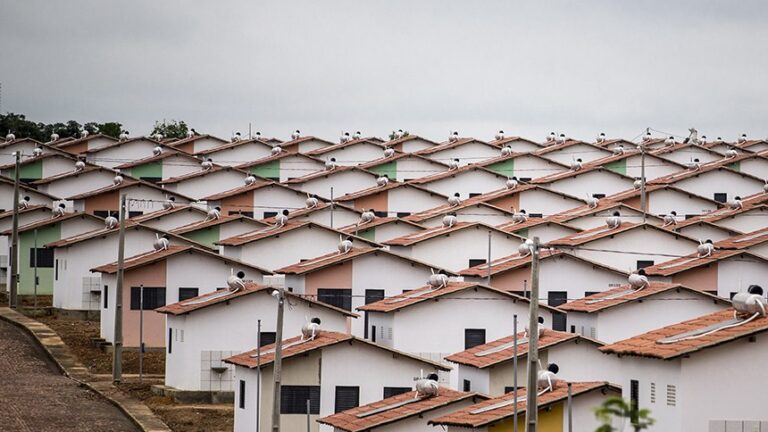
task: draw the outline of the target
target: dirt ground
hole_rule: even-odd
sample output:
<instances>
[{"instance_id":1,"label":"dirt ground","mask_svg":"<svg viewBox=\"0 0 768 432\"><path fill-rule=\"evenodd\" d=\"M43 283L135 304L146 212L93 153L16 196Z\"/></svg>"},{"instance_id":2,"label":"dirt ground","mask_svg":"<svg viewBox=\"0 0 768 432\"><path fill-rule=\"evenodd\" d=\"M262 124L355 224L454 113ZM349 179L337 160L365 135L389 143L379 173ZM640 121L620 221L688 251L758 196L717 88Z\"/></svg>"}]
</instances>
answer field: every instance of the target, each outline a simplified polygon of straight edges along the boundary
<instances>
[{"instance_id":1,"label":"dirt ground","mask_svg":"<svg viewBox=\"0 0 768 432\"><path fill-rule=\"evenodd\" d=\"M174 403L171 398L158 396L151 393L149 383L128 382L118 385L122 390L141 400L175 432L206 432L210 431L221 432L232 432L234 424L234 416L232 404L220 405L211 404L199 405L182 405Z\"/></svg>"},{"instance_id":2,"label":"dirt ground","mask_svg":"<svg viewBox=\"0 0 768 432\"><path fill-rule=\"evenodd\" d=\"M93 344L92 339L100 336L99 321L86 321L54 316L37 316L36 319L52 328L63 340L86 367L94 374L110 374L112 369L112 352L104 352ZM143 359L144 373L151 374L165 374L165 358L163 352L146 352ZM137 351L123 350L123 372L129 374L139 372L139 356Z\"/></svg>"}]
</instances>

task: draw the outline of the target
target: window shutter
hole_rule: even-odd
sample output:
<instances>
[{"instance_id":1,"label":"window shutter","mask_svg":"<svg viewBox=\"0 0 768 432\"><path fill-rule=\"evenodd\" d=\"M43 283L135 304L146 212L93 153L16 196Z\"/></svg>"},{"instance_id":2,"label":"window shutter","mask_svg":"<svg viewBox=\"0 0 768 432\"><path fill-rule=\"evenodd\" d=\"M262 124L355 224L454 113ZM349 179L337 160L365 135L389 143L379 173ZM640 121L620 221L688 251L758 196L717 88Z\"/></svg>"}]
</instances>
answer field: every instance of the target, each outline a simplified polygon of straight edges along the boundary
<instances>
[{"instance_id":1,"label":"window shutter","mask_svg":"<svg viewBox=\"0 0 768 432\"><path fill-rule=\"evenodd\" d=\"M383 392L383 397L384 399L412 391L413 390L409 387L384 387Z\"/></svg>"},{"instance_id":2,"label":"window shutter","mask_svg":"<svg viewBox=\"0 0 768 432\"><path fill-rule=\"evenodd\" d=\"M287 385L281 387L281 414L306 414L306 401L310 399L310 414L315 415L319 414L320 406L320 386L293 386Z\"/></svg>"},{"instance_id":3,"label":"window shutter","mask_svg":"<svg viewBox=\"0 0 768 432\"><path fill-rule=\"evenodd\" d=\"M338 413L359 406L359 387L347 386L337 386L335 394L335 413Z\"/></svg>"},{"instance_id":4,"label":"window shutter","mask_svg":"<svg viewBox=\"0 0 768 432\"><path fill-rule=\"evenodd\" d=\"M485 329L465 329L465 349L469 349L475 346L484 344L485 342L486 333Z\"/></svg>"}]
</instances>

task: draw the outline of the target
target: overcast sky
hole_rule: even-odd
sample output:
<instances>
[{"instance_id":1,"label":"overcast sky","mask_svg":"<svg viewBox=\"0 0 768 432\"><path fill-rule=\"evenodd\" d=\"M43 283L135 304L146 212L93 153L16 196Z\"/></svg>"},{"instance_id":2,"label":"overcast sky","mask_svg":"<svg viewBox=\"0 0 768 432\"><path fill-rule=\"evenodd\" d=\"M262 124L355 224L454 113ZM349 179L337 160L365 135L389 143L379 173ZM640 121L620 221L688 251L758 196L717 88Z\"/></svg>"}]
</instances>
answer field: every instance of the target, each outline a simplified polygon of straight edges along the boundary
<instances>
[{"instance_id":1,"label":"overcast sky","mask_svg":"<svg viewBox=\"0 0 768 432\"><path fill-rule=\"evenodd\" d=\"M710 137L734 138L742 132L759 139L768 135L768 1L548 1L544 2L482 1L208 1L0 0L0 80L2 84L2 110L23 113L35 121L121 121L133 135L147 134L156 119L180 119L202 132L229 136L234 129L247 133L249 121L264 134L284 139L297 127L304 133L336 139L343 130L360 130L366 135L384 136L397 127L441 141L455 128L461 135L489 139L499 130L540 140L551 131L590 141L602 130L609 136L636 137L646 126L682 135L693 125Z\"/></svg>"}]
</instances>

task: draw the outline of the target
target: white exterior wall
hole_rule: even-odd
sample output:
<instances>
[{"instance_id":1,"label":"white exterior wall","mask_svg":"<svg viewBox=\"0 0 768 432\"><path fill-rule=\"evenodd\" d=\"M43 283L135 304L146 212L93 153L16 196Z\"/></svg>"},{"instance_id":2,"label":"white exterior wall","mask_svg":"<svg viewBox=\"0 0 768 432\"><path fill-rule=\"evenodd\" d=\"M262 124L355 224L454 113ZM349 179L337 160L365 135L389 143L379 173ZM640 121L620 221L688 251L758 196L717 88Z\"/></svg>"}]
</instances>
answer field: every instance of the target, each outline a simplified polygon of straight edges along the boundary
<instances>
[{"instance_id":1,"label":"white exterior wall","mask_svg":"<svg viewBox=\"0 0 768 432\"><path fill-rule=\"evenodd\" d=\"M683 220L686 214L698 215L717 210L717 206L715 203L708 201L676 191L660 189L649 194L648 207L650 213L659 215L663 214L667 214L674 210L678 215L678 220Z\"/></svg>"},{"instance_id":2,"label":"white exterior wall","mask_svg":"<svg viewBox=\"0 0 768 432\"><path fill-rule=\"evenodd\" d=\"M422 230L421 229L412 225L405 223L397 223L391 222L386 224L380 225L374 228L374 241L381 243L396 238L411 234Z\"/></svg>"},{"instance_id":3,"label":"white exterior wall","mask_svg":"<svg viewBox=\"0 0 768 432\"><path fill-rule=\"evenodd\" d=\"M163 186L167 189L192 198L199 199L212 195L227 191L243 185L244 181L245 175L239 172L233 171L218 171L207 175L190 178L177 183L167 184Z\"/></svg>"},{"instance_id":4,"label":"white exterior wall","mask_svg":"<svg viewBox=\"0 0 768 432\"><path fill-rule=\"evenodd\" d=\"M336 158L338 164L344 166L354 166L381 158L383 153L383 148L373 144L363 142L315 156L323 160L328 160L331 158Z\"/></svg>"},{"instance_id":5,"label":"white exterior wall","mask_svg":"<svg viewBox=\"0 0 768 432\"><path fill-rule=\"evenodd\" d=\"M680 292L672 291L661 293L645 298L642 303L632 302L597 312L597 329L596 339L606 343L612 343L645 333L649 331L691 319L725 309L727 305L685 290Z\"/></svg>"},{"instance_id":6,"label":"white exterior wall","mask_svg":"<svg viewBox=\"0 0 768 432\"><path fill-rule=\"evenodd\" d=\"M331 186L334 190L333 195L337 197L350 193L376 186L376 176L367 174L359 171L348 171L335 173L329 176L319 177L303 183L289 185L311 194L316 194L321 197L330 198L331 194Z\"/></svg>"},{"instance_id":7,"label":"white exterior wall","mask_svg":"<svg viewBox=\"0 0 768 432\"><path fill-rule=\"evenodd\" d=\"M332 213L330 207L327 207L321 210L312 212L304 216L298 217L294 220L307 220L317 224L333 228L337 228L354 224L360 221L360 215L357 213L341 207L336 207ZM331 221L331 215L333 220Z\"/></svg>"},{"instance_id":8,"label":"white exterior wall","mask_svg":"<svg viewBox=\"0 0 768 432\"><path fill-rule=\"evenodd\" d=\"M574 160L580 158L585 163L613 155L612 151L598 148L598 147L585 144L576 144L559 150L549 152L541 155L543 157L569 166Z\"/></svg>"},{"instance_id":9,"label":"white exterior wall","mask_svg":"<svg viewBox=\"0 0 768 432\"><path fill-rule=\"evenodd\" d=\"M142 223L142 225L166 231L169 231L179 227L202 221L205 219L205 214L190 210L184 210L152 219Z\"/></svg>"},{"instance_id":10,"label":"white exterior wall","mask_svg":"<svg viewBox=\"0 0 768 432\"><path fill-rule=\"evenodd\" d=\"M620 285L626 283L627 276L568 257L562 255L545 259L540 261L540 298L547 298L549 291L568 291L568 299L584 298L586 292L602 292Z\"/></svg>"},{"instance_id":11,"label":"white exterior wall","mask_svg":"<svg viewBox=\"0 0 768 432\"><path fill-rule=\"evenodd\" d=\"M153 149L158 144L148 141L142 140L138 140L110 147L93 154L88 154L85 159L91 163L109 168L113 168L122 164L149 157L153 155Z\"/></svg>"},{"instance_id":12,"label":"white exterior wall","mask_svg":"<svg viewBox=\"0 0 768 432\"><path fill-rule=\"evenodd\" d=\"M232 272L243 271L246 275L244 279L259 283L263 282L263 275L255 270L198 253L183 253L169 257L166 261L166 304L171 304L179 301L178 293L180 287L198 288L198 296L214 291L218 288L227 288L226 280Z\"/></svg>"},{"instance_id":13,"label":"white exterior wall","mask_svg":"<svg viewBox=\"0 0 768 432\"><path fill-rule=\"evenodd\" d=\"M324 163L305 157L294 155L287 156L279 160L279 176L280 174L279 181L282 182L295 178L305 176L324 169Z\"/></svg>"},{"instance_id":14,"label":"white exterior wall","mask_svg":"<svg viewBox=\"0 0 768 432\"><path fill-rule=\"evenodd\" d=\"M580 217L566 221L567 224L584 230L587 230L603 226L606 226L606 218L610 217L615 210L616 209L607 209L593 214ZM638 223L642 222L642 213L638 211L630 210L623 208L620 210L623 221ZM647 218L648 223L655 225L658 225L653 218Z\"/></svg>"},{"instance_id":15,"label":"white exterior wall","mask_svg":"<svg viewBox=\"0 0 768 432\"><path fill-rule=\"evenodd\" d=\"M520 209L524 209L529 213L541 213L545 215L549 215L563 212L584 204L583 202L575 199L567 198L561 195L543 190L522 191L519 196Z\"/></svg>"},{"instance_id":16,"label":"white exterior wall","mask_svg":"<svg viewBox=\"0 0 768 432\"><path fill-rule=\"evenodd\" d=\"M678 181L674 184L679 188L704 197L713 198L715 193L727 193L727 200L731 200L736 196L745 197L754 194L762 192L764 183L749 177L743 177L739 174L726 171L714 170L700 175Z\"/></svg>"},{"instance_id":17,"label":"white exterior wall","mask_svg":"<svg viewBox=\"0 0 768 432\"><path fill-rule=\"evenodd\" d=\"M225 145L228 143L209 137L204 137L196 139L193 143L193 153L209 150L221 146Z\"/></svg>"},{"instance_id":18,"label":"white exterior wall","mask_svg":"<svg viewBox=\"0 0 768 432\"><path fill-rule=\"evenodd\" d=\"M338 234L321 229L304 227L299 229L284 233L277 237L272 237L249 243L236 247L224 247L224 254L265 269L272 270L284 267L298 262L302 259L311 259L337 250L339 241Z\"/></svg>"},{"instance_id":19,"label":"white exterior wall","mask_svg":"<svg viewBox=\"0 0 768 432\"><path fill-rule=\"evenodd\" d=\"M306 141L305 141L298 144L298 153L305 153L321 148L329 147L331 144L327 142L311 139Z\"/></svg>"},{"instance_id":20,"label":"white exterior wall","mask_svg":"<svg viewBox=\"0 0 768 432\"><path fill-rule=\"evenodd\" d=\"M437 193L448 197L453 196L456 192L460 193L461 200L469 198L470 194L479 193L481 194L501 189L505 187L506 179L502 176L493 174L485 171L476 170L460 173L458 175L445 178L421 185L422 186Z\"/></svg>"},{"instance_id":21,"label":"white exterior wall","mask_svg":"<svg viewBox=\"0 0 768 432\"><path fill-rule=\"evenodd\" d=\"M64 198L96 190L113 184L114 174L107 171L90 171L79 175L53 181L48 184L41 185L37 188L45 193Z\"/></svg>"},{"instance_id":22,"label":"white exterior wall","mask_svg":"<svg viewBox=\"0 0 768 432\"><path fill-rule=\"evenodd\" d=\"M215 378L208 369L203 373L201 355L203 351L231 351L242 352L253 349L257 346L257 321L261 319L262 333L276 332L276 322L277 300L267 292L251 294L228 303L223 303L179 316L167 315L165 334L167 339L169 327L175 332L183 331L184 336L183 341L174 339L171 354L166 354L165 385L184 390L204 390L202 380L205 373ZM283 335L285 339L301 335L301 327L306 321L306 317L320 317L323 329L345 333L347 317L324 307L312 306L305 301L291 300L292 307L285 309ZM228 377L222 377L224 382L231 381ZM231 376L232 372L230 365L230 370L224 373ZM221 390L234 390L231 388L221 388Z\"/></svg>"},{"instance_id":23,"label":"white exterior wall","mask_svg":"<svg viewBox=\"0 0 768 432\"><path fill-rule=\"evenodd\" d=\"M204 159L211 158L214 163L225 166L234 166L264 158L271 155L272 147L267 144L258 142L250 142L234 147L218 151L204 155L199 155Z\"/></svg>"},{"instance_id":24,"label":"white exterior wall","mask_svg":"<svg viewBox=\"0 0 768 432\"><path fill-rule=\"evenodd\" d=\"M458 157L460 166L465 166L469 164L476 164L484 160L500 156L502 150L476 142L472 142L448 149L436 152L425 156L431 159L445 163Z\"/></svg>"},{"instance_id":25,"label":"white exterior wall","mask_svg":"<svg viewBox=\"0 0 768 432\"><path fill-rule=\"evenodd\" d=\"M631 231L620 233L611 238L605 238L589 242L585 246L591 249L600 249L637 252L641 254L626 254L575 249L572 253L588 259L622 271L636 270L638 260L652 260L656 265L670 260L674 257L656 255L658 252L674 255L686 255L695 251L698 244L697 242L661 232L652 228L639 228Z\"/></svg>"},{"instance_id":26,"label":"white exterior wall","mask_svg":"<svg viewBox=\"0 0 768 432\"><path fill-rule=\"evenodd\" d=\"M573 177L563 179L549 184L550 189L577 197L586 197L595 194L604 194L607 196L633 188L633 180L615 175L602 171L592 171Z\"/></svg>"},{"instance_id":27,"label":"white exterior wall","mask_svg":"<svg viewBox=\"0 0 768 432\"><path fill-rule=\"evenodd\" d=\"M123 192L129 199L142 200L147 200L145 201L128 201L128 211L139 211L144 213L148 213L161 210L163 209L163 205L167 198L163 191L146 186L132 186L123 190ZM183 204L185 200L180 199L176 199L177 204ZM76 202L80 203L81 201Z\"/></svg>"},{"instance_id":28,"label":"white exterior wall","mask_svg":"<svg viewBox=\"0 0 768 432\"><path fill-rule=\"evenodd\" d=\"M472 391L487 395L492 395L490 384L491 375L490 372L493 368L488 368L482 369L471 366L450 362L449 363L453 368L453 372L457 377L457 384L463 384L464 380L470 381L470 391ZM524 361L519 359L518 366L518 370L525 366ZM520 386L524 386L525 382L519 382Z\"/></svg>"},{"instance_id":29,"label":"white exterior wall","mask_svg":"<svg viewBox=\"0 0 768 432\"><path fill-rule=\"evenodd\" d=\"M542 243L546 243L552 240L568 236L577 233L576 229L567 228L561 225L553 224L542 224L534 226L527 229L527 233L526 238L531 238L538 236Z\"/></svg>"},{"instance_id":30,"label":"white exterior wall","mask_svg":"<svg viewBox=\"0 0 768 432\"><path fill-rule=\"evenodd\" d=\"M0 210L6 211L13 209L14 198L13 189L13 184L0 185ZM29 196L30 198L30 203L34 205L46 205L51 206L52 204L51 199L43 195L30 190L25 190L20 188L19 193L20 197Z\"/></svg>"},{"instance_id":31,"label":"white exterior wall","mask_svg":"<svg viewBox=\"0 0 768 432\"><path fill-rule=\"evenodd\" d=\"M414 213L426 210L440 206L446 203L446 199L438 195L432 195L426 192L406 187L401 187L387 191L387 206L389 212L401 212ZM390 213L390 216L396 216L396 213Z\"/></svg>"},{"instance_id":32,"label":"white exterior wall","mask_svg":"<svg viewBox=\"0 0 768 432\"><path fill-rule=\"evenodd\" d=\"M418 138L413 138L415 139L408 140L402 143L402 151L405 153L410 153L419 151L424 149L431 148L436 145L432 143Z\"/></svg>"},{"instance_id":33,"label":"white exterior wall","mask_svg":"<svg viewBox=\"0 0 768 432\"><path fill-rule=\"evenodd\" d=\"M719 261L717 265L717 276L718 296L726 298L730 298L730 292L745 292L750 285L758 285L765 288L768 280L768 262L747 256L735 256L725 260Z\"/></svg>"},{"instance_id":34,"label":"white exterior wall","mask_svg":"<svg viewBox=\"0 0 768 432\"><path fill-rule=\"evenodd\" d=\"M648 181L678 172L684 169L665 160L664 159L646 154L645 163L645 176ZM626 158L626 168L625 175L635 178L641 177L642 171L642 158L638 155L634 155Z\"/></svg>"},{"instance_id":35,"label":"white exterior wall","mask_svg":"<svg viewBox=\"0 0 768 432\"><path fill-rule=\"evenodd\" d=\"M764 158L753 158L751 159L747 159L740 161L739 166L739 172L747 173L756 177L761 178L768 180L768 161Z\"/></svg>"},{"instance_id":36,"label":"white exterior wall","mask_svg":"<svg viewBox=\"0 0 768 432\"><path fill-rule=\"evenodd\" d=\"M432 163L416 157L404 157L396 161L397 181L406 181L412 179L421 178L438 173L447 171L449 167L436 163Z\"/></svg>"},{"instance_id":37,"label":"white exterior wall","mask_svg":"<svg viewBox=\"0 0 768 432\"><path fill-rule=\"evenodd\" d=\"M25 155L31 155L33 151L38 145L31 141L20 141L2 148L2 155L0 155L0 166L4 165L13 164L15 163L15 159L14 152L21 151ZM51 153L51 151L44 147L43 150L43 154Z\"/></svg>"},{"instance_id":38,"label":"white exterior wall","mask_svg":"<svg viewBox=\"0 0 768 432\"><path fill-rule=\"evenodd\" d=\"M641 357L625 356L620 358L620 367L619 372L621 379L615 383L622 387L622 397L629 400L631 395L631 380L638 380L639 398L638 404L640 409L649 409L656 422L648 431L655 432L683 431L694 430L682 428L680 407L669 407L666 402L666 385L672 385L677 387L677 400L684 400L686 393L681 386L681 365L679 359L666 361ZM702 394L706 398L711 398L721 403L725 400L721 396L713 397L717 392ZM651 383L655 383L655 402L651 402ZM699 429L704 432L708 429Z\"/></svg>"},{"instance_id":39,"label":"white exterior wall","mask_svg":"<svg viewBox=\"0 0 768 432\"><path fill-rule=\"evenodd\" d=\"M264 212L279 212L281 208L304 208L306 204L307 195L300 192L296 192L277 186L259 188L253 192L253 206L260 206L275 207L273 208L262 208L244 209L244 211L253 211L256 219L264 219Z\"/></svg>"},{"instance_id":40,"label":"white exterior wall","mask_svg":"<svg viewBox=\"0 0 768 432\"><path fill-rule=\"evenodd\" d=\"M456 215L458 222L480 222L492 226L496 226L512 222L512 214L489 207L485 206L471 206L456 211ZM445 215L439 215L432 218L419 222L422 225L426 227L437 227L442 226L442 220Z\"/></svg>"},{"instance_id":41,"label":"white exterior wall","mask_svg":"<svg viewBox=\"0 0 768 432\"><path fill-rule=\"evenodd\" d=\"M62 157L49 157L44 159L42 163L42 178L50 177L65 173L73 170L75 162L69 159Z\"/></svg>"},{"instance_id":42,"label":"white exterior wall","mask_svg":"<svg viewBox=\"0 0 768 432\"><path fill-rule=\"evenodd\" d=\"M762 242L764 243L754 245L750 247L746 248L746 250L754 254L764 258L768 260L768 242Z\"/></svg>"},{"instance_id":43,"label":"white exterior wall","mask_svg":"<svg viewBox=\"0 0 768 432\"><path fill-rule=\"evenodd\" d=\"M678 232L689 237L703 240L710 239L715 242L731 237L731 234L725 229L720 229L716 226L697 223L676 229L676 232Z\"/></svg>"},{"instance_id":44,"label":"white exterior wall","mask_svg":"<svg viewBox=\"0 0 768 432\"><path fill-rule=\"evenodd\" d=\"M432 425L427 424L431 420L449 414L458 410L463 409L473 404L471 397L470 399L454 403L447 406L421 413L402 420L373 429L376 432L437 432L439 429ZM334 432L341 430L335 428Z\"/></svg>"},{"instance_id":45,"label":"white exterior wall","mask_svg":"<svg viewBox=\"0 0 768 432\"><path fill-rule=\"evenodd\" d=\"M170 178L180 177L201 170L200 162L196 162L189 158L177 156L170 156L162 160L162 177L164 181Z\"/></svg>"},{"instance_id":46,"label":"white exterior wall","mask_svg":"<svg viewBox=\"0 0 768 432\"><path fill-rule=\"evenodd\" d=\"M567 171L567 168L551 162L544 158L526 155L522 155L514 158L514 173L504 173L510 176L515 176L519 178L529 178L533 179L561 172ZM569 160L568 165L571 164Z\"/></svg>"},{"instance_id":47,"label":"white exterior wall","mask_svg":"<svg viewBox=\"0 0 768 432\"><path fill-rule=\"evenodd\" d=\"M567 325L569 333L573 327L574 333L590 338L596 339L597 331L597 317L593 314L589 314L581 312L568 312L567 317Z\"/></svg>"},{"instance_id":48,"label":"white exterior wall","mask_svg":"<svg viewBox=\"0 0 768 432\"><path fill-rule=\"evenodd\" d=\"M691 146L682 148L669 153L660 154L657 156L680 164L685 164L693 162L694 159L698 159L702 165L713 161L722 159L722 155L718 155L696 146Z\"/></svg>"},{"instance_id":49,"label":"white exterior wall","mask_svg":"<svg viewBox=\"0 0 768 432\"><path fill-rule=\"evenodd\" d=\"M448 236L441 236L413 245L409 256L417 260L428 262L453 271L459 271L469 267L469 259L488 259L488 230L484 227L466 229L452 233ZM510 235L506 236L498 232L493 232L491 243L491 259L493 260L510 255L517 250L522 240ZM398 248L392 250L397 252Z\"/></svg>"},{"instance_id":50,"label":"white exterior wall","mask_svg":"<svg viewBox=\"0 0 768 432\"><path fill-rule=\"evenodd\" d=\"M758 208L730 217L713 222L720 226L744 233L751 232L765 228L768 224L768 211Z\"/></svg>"}]
</instances>

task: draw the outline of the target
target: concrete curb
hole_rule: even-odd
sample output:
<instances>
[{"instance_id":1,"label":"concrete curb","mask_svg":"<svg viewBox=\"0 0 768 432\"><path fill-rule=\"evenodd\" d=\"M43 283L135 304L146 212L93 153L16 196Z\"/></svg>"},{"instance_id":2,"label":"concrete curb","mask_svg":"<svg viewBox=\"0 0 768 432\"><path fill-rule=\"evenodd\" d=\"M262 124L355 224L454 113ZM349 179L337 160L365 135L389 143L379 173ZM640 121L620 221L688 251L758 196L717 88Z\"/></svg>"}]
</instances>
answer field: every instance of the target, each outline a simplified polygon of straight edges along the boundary
<instances>
[{"instance_id":1,"label":"concrete curb","mask_svg":"<svg viewBox=\"0 0 768 432\"><path fill-rule=\"evenodd\" d=\"M146 432L171 432L170 428L161 420L143 403L116 388L110 381L94 381L92 376L86 368L69 349L60 337L49 327L37 321L7 307L0 307L0 318L22 329L35 338L52 360L62 374L95 392L117 407L135 424L142 430Z\"/></svg>"}]
</instances>

